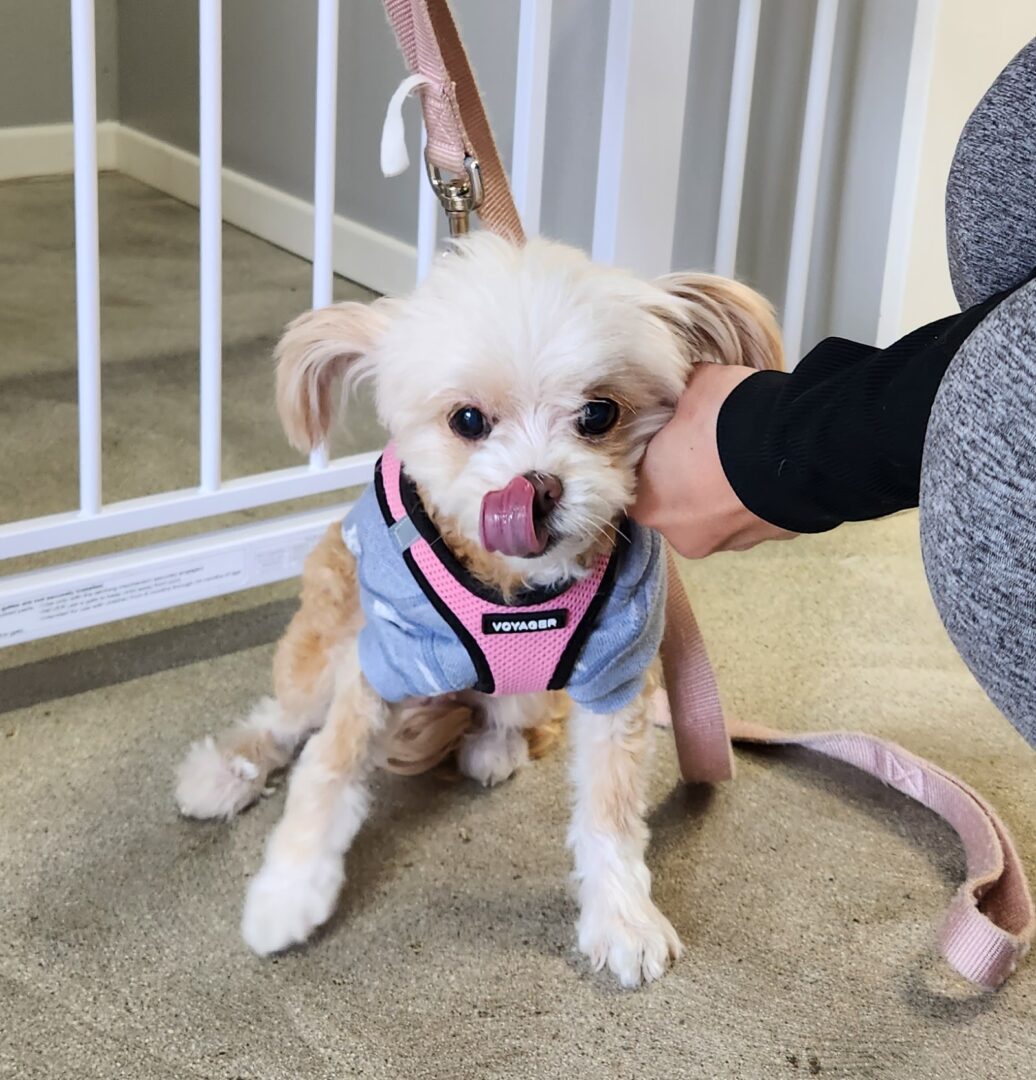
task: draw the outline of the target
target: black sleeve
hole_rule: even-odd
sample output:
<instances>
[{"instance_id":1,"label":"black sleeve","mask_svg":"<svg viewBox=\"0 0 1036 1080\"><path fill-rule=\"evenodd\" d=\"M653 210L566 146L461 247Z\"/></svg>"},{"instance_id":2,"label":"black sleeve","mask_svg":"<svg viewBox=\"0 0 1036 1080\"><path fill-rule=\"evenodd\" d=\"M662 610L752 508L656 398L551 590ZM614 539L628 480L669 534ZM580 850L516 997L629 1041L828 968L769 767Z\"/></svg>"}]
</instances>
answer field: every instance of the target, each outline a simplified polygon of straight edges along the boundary
<instances>
[{"instance_id":1,"label":"black sleeve","mask_svg":"<svg viewBox=\"0 0 1036 1080\"><path fill-rule=\"evenodd\" d=\"M981 319L1011 292L1013 288L959 314L928 324L883 350L837 338L829 338L817 345L791 373L759 372L738 385L721 408L717 424L719 455L728 479L745 506L766 521L794 532L821 532L851 520L867 520L917 505L922 451L932 403L949 362Z\"/></svg>"}]
</instances>

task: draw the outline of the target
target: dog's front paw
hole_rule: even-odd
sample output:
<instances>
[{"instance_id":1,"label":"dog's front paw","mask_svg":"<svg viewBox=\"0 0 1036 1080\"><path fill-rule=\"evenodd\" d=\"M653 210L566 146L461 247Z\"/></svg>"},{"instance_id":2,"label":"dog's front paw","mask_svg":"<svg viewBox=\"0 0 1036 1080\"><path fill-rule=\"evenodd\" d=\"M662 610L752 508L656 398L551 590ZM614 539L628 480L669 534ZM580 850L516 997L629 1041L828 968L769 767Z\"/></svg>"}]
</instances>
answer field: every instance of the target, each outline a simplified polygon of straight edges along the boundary
<instances>
[{"instance_id":1,"label":"dog's front paw","mask_svg":"<svg viewBox=\"0 0 1036 1080\"><path fill-rule=\"evenodd\" d=\"M654 981L663 975L670 961L679 958L683 949L674 928L647 896L640 900L626 899L622 905L599 903L584 908L578 924L578 940L580 951L586 954L595 971L606 966L617 976L622 986L632 988Z\"/></svg>"},{"instance_id":2,"label":"dog's front paw","mask_svg":"<svg viewBox=\"0 0 1036 1080\"><path fill-rule=\"evenodd\" d=\"M528 743L520 730L513 728L489 728L465 736L458 752L458 766L462 773L486 786L493 786L506 780L529 761Z\"/></svg>"},{"instance_id":3,"label":"dog's front paw","mask_svg":"<svg viewBox=\"0 0 1036 1080\"><path fill-rule=\"evenodd\" d=\"M220 818L229 819L258 799L263 792L268 771L246 757L218 746L212 737L208 737L192 744L177 771L175 800L182 814L189 817L203 819Z\"/></svg>"},{"instance_id":4,"label":"dog's front paw","mask_svg":"<svg viewBox=\"0 0 1036 1080\"><path fill-rule=\"evenodd\" d=\"M250 948L259 955L269 955L305 941L315 929L329 918L344 880L344 868L341 856L323 856L300 864L268 861L252 881L248 890L241 923L242 936Z\"/></svg>"}]
</instances>

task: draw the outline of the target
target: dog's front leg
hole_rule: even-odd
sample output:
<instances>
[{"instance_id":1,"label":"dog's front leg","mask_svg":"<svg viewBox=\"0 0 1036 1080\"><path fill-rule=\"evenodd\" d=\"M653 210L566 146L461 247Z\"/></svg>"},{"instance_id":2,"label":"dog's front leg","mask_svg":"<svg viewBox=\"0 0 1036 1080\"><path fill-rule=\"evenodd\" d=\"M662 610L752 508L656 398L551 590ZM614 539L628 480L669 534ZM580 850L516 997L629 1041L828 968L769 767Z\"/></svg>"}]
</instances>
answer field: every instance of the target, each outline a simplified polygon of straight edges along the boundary
<instances>
[{"instance_id":1,"label":"dog's front leg","mask_svg":"<svg viewBox=\"0 0 1036 1080\"><path fill-rule=\"evenodd\" d=\"M597 715L575 706L569 723L573 752L571 771L575 789L575 808L567 842L573 851L581 912L578 925L579 948L598 970L606 964L624 986L633 987L658 978L683 949L672 926L654 904L650 894L651 877L643 858L648 838L644 794L654 714L650 692L645 692L631 705L612 715Z\"/></svg>"},{"instance_id":2,"label":"dog's front leg","mask_svg":"<svg viewBox=\"0 0 1036 1080\"><path fill-rule=\"evenodd\" d=\"M344 880L344 855L367 814L368 798L364 783L370 739L384 724L388 709L362 676L354 642L338 665L332 702L324 727L308 742L291 777L284 814L268 841L263 867L249 886L242 921L242 933L248 945L258 954L269 954L305 940L331 914Z\"/></svg>"}]
</instances>

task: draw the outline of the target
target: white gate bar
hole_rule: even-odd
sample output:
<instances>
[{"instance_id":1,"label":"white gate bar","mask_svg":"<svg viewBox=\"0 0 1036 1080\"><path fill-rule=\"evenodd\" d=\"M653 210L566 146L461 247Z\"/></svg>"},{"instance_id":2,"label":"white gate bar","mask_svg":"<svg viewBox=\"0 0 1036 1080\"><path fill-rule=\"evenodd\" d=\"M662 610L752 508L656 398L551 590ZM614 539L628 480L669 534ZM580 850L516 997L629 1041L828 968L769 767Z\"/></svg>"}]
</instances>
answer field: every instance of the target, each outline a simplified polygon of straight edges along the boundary
<instances>
[{"instance_id":1,"label":"white gate bar","mask_svg":"<svg viewBox=\"0 0 1036 1080\"><path fill-rule=\"evenodd\" d=\"M74 175L79 461L80 513L93 516L101 510L101 399L99 258L96 129L95 18L93 0L71 0L71 17L74 141Z\"/></svg>"},{"instance_id":2,"label":"white gate bar","mask_svg":"<svg viewBox=\"0 0 1036 1080\"><path fill-rule=\"evenodd\" d=\"M85 517L76 512L51 515L0 526L0 560L6 559L239 511L362 485L370 482L379 452L370 452L336 460L323 470L315 471L304 465L229 481L216 492L204 492L194 488L108 504L95 516Z\"/></svg>"},{"instance_id":3,"label":"white gate bar","mask_svg":"<svg viewBox=\"0 0 1036 1080\"><path fill-rule=\"evenodd\" d=\"M592 255L596 261L614 262L617 242L622 155L629 76L630 37L632 32L633 0L610 0L609 14L595 200Z\"/></svg>"},{"instance_id":4,"label":"white gate bar","mask_svg":"<svg viewBox=\"0 0 1036 1080\"><path fill-rule=\"evenodd\" d=\"M794 366L800 358L809 280L809 275L823 144L838 15L839 0L819 0L815 22L795 200L783 315L784 342L789 364Z\"/></svg>"},{"instance_id":5,"label":"white gate bar","mask_svg":"<svg viewBox=\"0 0 1036 1080\"><path fill-rule=\"evenodd\" d=\"M610 6L592 250L595 260L619 264L649 277L670 270L671 263L694 6L693 0L611 0Z\"/></svg>"},{"instance_id":6,"label":"white gate bar","mask_svg":"<svg viewBox=\"0 0 1036 1080\"><path fill-rule=\"evenodd\" d=\"M312 305L315 309L333 303L333 227L335 194L338 30L339 0L319 0L316 52L316 91L315 116L313 261L312 266Z\"/></svg>"},{"instance_id":7,"label":"white gate bar","mask_svg":"<svg viewBox=\"0 0 1036 1080\"><path fill-rule=\"evenodd\" d=\"M552 8L553 0L521 0L519 23L511 184L517 208L527 235L537 235L540 229L547 94Z\"/></svg>"},{"instance_id":8,"label":"white gate bar","mask_svg":"<svg viewBox=\"0 0 1036 1080\"><path fill-rule=\"evenodd\" d=\"M884 349L903 332L902 317L920 171L924 132L934 59L937 21L939 10L938 0L917 0L897 158L875 344Z\"/></svg>"},{"instance_id":9,"label":"white gate bar","mask_svg":"<svg viewBox=\"0 0 1036 1080\"><path fill-rule=\"evenodd\" d=\"M318 308L330 305L333 301L334 276L333 257L336 160L337 76L339 25L339 0L319 0L316 51L316 78L314 166L312 294L312 307ZM319 446L310 453L310 465L320 470L328 465L327 446Z\"/></svg>"},{"instance_id":10,"label":"white gate bar","mask_svg":"<svg viewBox=\"0 0 1036 1080\"><path fill-rule=\"evenodd\" d=\"M735 270L756 60L761 0L740 0L732 74L715 255L715 273L732 277Z\"/></svg>"},{"instance_id":11,"label":"white gate bar","mask_svg":"<svg viewBox=\"0 0 1036 1080\"><path fill-rule=\"evenodd\" d=\"M328 508L57 567L15 576L0 581L0 648L205 599L298 576L305 558L332 522L339 520L348 507Z\"/></svg>"},{"instance_id":12,"label":"white gate bar","mask_svg":"<svg viewBox=\"0 0 1036 1080\"><path fill-rule=\"evenodd\" d=\"M203 490L211 492L219 490L221 479L222 261L222 0L199 0L199 110L200 326L200 483Z\"/></svg>"},{"instance_id":13,"label":"white gate bar","mask_svg":"<svg viewBox=\"0 0 1036 1080\"><path fill-rule=\"evenodd\" d=\"M419 188L418 199L417 256L416 282L420 283L426 276L431 267L437 247L437 231L440 209L440 203L427 177L425 167L425 152L427 140L427 132L422 117L421 126L421 160L417 171Z\"/></svg>"}]
</instances>

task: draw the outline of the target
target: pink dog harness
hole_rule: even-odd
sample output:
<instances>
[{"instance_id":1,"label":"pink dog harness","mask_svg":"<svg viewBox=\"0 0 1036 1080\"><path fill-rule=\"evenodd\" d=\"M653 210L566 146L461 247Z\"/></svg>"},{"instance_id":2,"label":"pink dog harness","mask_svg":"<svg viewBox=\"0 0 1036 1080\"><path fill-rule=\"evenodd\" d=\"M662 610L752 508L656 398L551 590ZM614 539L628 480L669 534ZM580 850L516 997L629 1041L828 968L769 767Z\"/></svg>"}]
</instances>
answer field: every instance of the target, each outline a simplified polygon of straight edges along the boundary
<instances>
[{"instance_id":1,"label":"pink dog harness","mask_svg":"<svg viewBox=\"0 0 1036 1080\"><path fill-rule=\"evenodd\" d=\"M381 460L382 488L395 531L413 539L406 549L412 562L411 569L427 596L459 636L474 662L479 678L477 688L497 695L527 693L565 687L577 656L614 577L619 548L598 557L589 575L542 603L502 608L454 565L448 568L443 544L435 551L427 538L420 535L403 502L401 463L390 443Z\"/></svg>"},{"instance_id":2,"label":"pink dog harness","mask_svg":"<svg viewBox=\"0 0 1036 1080\"><path fill-rule=\"evenodd\" d=\"M473 576L447 548L390 444L376 468L375 481L343 522L343 540L356 557L360 599L366 619L359 638L360 659L366 678L386 701L469 690L500 695L567 689L572 698L592 712L613 712L632 702L641 691L646 670L658 655L664 623L666 572L659 535L628 522L623 525L611 550L599 555L586 576L568 584L521 593L506 599Z\"/></svg>"}]
</instances>

